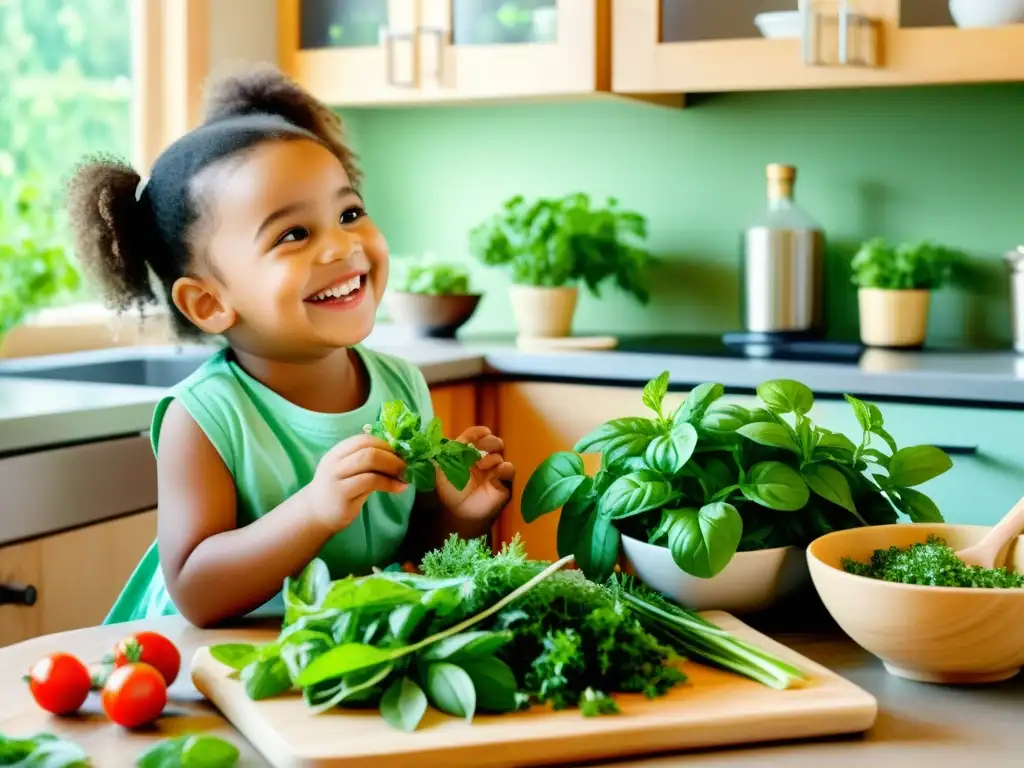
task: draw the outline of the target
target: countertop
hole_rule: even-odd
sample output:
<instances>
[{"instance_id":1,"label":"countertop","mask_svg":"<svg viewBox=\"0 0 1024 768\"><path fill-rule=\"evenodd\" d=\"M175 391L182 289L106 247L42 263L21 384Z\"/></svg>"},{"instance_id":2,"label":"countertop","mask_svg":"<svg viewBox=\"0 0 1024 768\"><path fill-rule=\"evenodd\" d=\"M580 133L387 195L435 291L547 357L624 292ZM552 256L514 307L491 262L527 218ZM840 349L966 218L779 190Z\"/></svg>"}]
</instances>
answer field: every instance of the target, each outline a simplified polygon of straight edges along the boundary
<instances>
[{"instance_id":1,"label":"countertop","mask_svg":"<svg viewBox=\"0 0 1024 768\"><path fill-rule=\"evenodd\" d=\"M376 330L365 345L407 359L419 366L430 384L472 379L483 375L630 384L639 385L668 369L673 387L685 387L712 380L733 390L751 391L763 380L782 377L802 380L818 395L840 396L845 393L878 400L907 399L925 402L1009 408L1024 406L1024 358L1007 351L952 351L904 352L869 350L854 362L813 362L632 351L523 351L510 340L439 341L410 339L391 327ZM37 449L41 447L142 432L149 428L152 407L165 390L161 387L97 384L9 377L3 373L46 363L42 358L0 361L0 454ZM129 347L72 354L85 364L140 354L166 358L213 353L210 348L172 347Z\"/></svg>"},{"instance_id":2,"label":"countertop","mask_svg":"<svg viewBox=\"0 0 1024 768\"><path fill-rule=\"evenodd\" d=\"M912 768L962 767L967 764L997 768L1019 765L1024 739L1018 716L1024 709L1024 677L991 686L952 688L916 683L889 676L878 661L841 635L829 630L810 633L770 632L774 638L866 689L879 700L879 715L873 728L861 736L705 751L618 762L613 765L658 768L696 764L721 768L764 768L769 765L802 768L870 766ZM145 628L163 632L178 644L183 656L183 670L173 688L167 714L154 729L129 733L108 722L101 713L96 695L92 693L80 717L57 719L38 709L18 674L44 655L59 650L74 653L86 661L99 660L123 636L142 624L129 624L92 628L38 638L0 650L0 732L13 737L47 731L78 742L92 757L97 768L129 767L140 752L158 740L189 732L210 732L234 742L244 754L240 766L252 767L268 765L251 747L195 690L188 679L188 663L197 647L213 643L244 640L244 629L197 630L176 616L145 622Z\"/></svg>"}]
</instances>

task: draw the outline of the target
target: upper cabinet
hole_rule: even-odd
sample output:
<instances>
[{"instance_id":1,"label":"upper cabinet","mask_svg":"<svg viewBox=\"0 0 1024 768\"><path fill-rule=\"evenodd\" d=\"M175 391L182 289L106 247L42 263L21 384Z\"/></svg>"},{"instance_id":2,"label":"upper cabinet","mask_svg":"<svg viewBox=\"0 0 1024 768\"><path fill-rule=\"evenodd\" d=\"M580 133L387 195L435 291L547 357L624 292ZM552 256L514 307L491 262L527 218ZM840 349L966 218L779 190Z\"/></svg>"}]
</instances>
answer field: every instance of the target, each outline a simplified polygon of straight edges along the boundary
<instances>
[{"instance_id":1,"label":"upper cabinet","mask_svg":"<svg viewBox=\"0 0 1024 768\"><path fill-rule=\"evenodd\" d=\"M626 94L888 86L1024 80L1024 25L970 29L955 27L947 0L689 0L613 0L613 31L612 90Z\"/></svg>"},{"instance_id":2,"label":"upper cabinet","mask_svg":"<svg viewBox=\"0 0 1024 768\"><path fill-rule=\"evenodd\" d=\"M279 56L280 67L323 100L335 106L399 103L424 103L518 97L568 96L605 91L610 87L610 0L278 0Z\"/></svg>"}]
</instances>

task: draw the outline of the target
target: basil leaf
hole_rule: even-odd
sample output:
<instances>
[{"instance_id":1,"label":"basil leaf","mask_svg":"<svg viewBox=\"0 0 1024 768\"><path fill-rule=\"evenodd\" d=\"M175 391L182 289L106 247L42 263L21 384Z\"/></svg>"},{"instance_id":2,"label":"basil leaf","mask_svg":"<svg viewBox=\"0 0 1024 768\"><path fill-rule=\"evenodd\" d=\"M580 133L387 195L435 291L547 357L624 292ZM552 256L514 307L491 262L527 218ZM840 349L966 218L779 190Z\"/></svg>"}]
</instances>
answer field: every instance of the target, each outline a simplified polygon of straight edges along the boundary
<instances>
[{"instance_id":1,"label":"basil leaf","mask_svg":"<svg viewBox=\"0 0 1024 768\"><path fill-rule=\"evenodd\" d=\"M598 514L613 519L625 518L665 506L676 495L671 484L656 472L645 470L626 475L615 480L598 501Z\"/></svg>"},{"instance_id":2,"label":"basil leaf","mask_svg":"<svg viewBox=\"0 0 1024 768\"><path fill-rule=\"evenodd\" d=\"M495 656L460 661L459 665L469 675L476 693L476 701L478 710L496 713L512 712L519 708L519 703L517 698L518 684L510 666Z\"/></svg>"},{"instance_id":3,"label":"basil leaf","mask_svg":"<svg viewBox=\"0 0 1024 768\"><path fill-rule=\"evenodd\" d=\"M592 581L603 582L610 577L618 560L621 536L611 519L599 514L592 514L586 520L572 553L577 565L586 577Z\"/></svg>"},{"instance_id":4,"label":"basil leaf","mask_svg":"<svg viewBox=\"0 0 1024 768\"><path fill-rule=\"evenodd\" d=\"M437 452L441 447L443 435L443 427L439 418L435 416L428 423L424 429L423 433L427 439L432 452Z\"/></svg>"},{"instance_id":5,"label":"basil leaf","mask_svg":"<svg viewBox=\"0 0 1024 768\"><path fill-rule=\"evenodd\" d=\"M207 735L192 735L185 738L181 747L180 764L181 768L230 768L238 763L240 753L237 747L222 739Z\"/></svg>"},{"instance_id":6,"label":"basil leaf","mask_svg":"<svg viewBox=\"0 0 1024 768\"><path fill-rule=\"evenodd\" d=\"M429 646L419 654L418 658L424 661L453 661L471 658L490 656L513 640L513 634L508 632L468 631L448 637Z\"/></svg>"},{"instance_id":7,"label":"basil leaf","mask_svg":"<svg viewBox=\"0 0 1024 768\"><path fill-rule=\"evenodd\" d=\"M690 459L697 445L698 437L696 429L690 424L685 421L674 425L669 433L657 436L650 442L646 450L644 460L649 467L669 476L678 474Z\"/></svg>"},{"instance_id":8,"label":"basil leaf","mask_svg":"<svg viewBox=\"0 0 1024 768\"><path fill-rule=\"evenodd\" d=\"M872 431L872 415L868 408L866 403L850 395L844 395L845 400L849 403L861 428L866 432Z\"/></svg>"},{"instance_id":9,"label":"basil leaf","mask_svg":"<svg viewBox=\"0 0 1024 768\"><path fill-rule=\"evenodd\" d=\"M856 446L848 437L841 433L835 433L827 431L819 427L818 430L819 435L817 443L817 447L828 448L835 448L852 453L856 452Z\"/></svg>"},{"instance_id":10,"label":"basil leaf","mask_svg":"<svg viewBox=\"0 0 1024 768\"><path fill-rule=\"evenodd\" d=\"M595 503L593 499L586 499L582 501L571 500L562 507L558 522L556 540L557 551L560 558L575 553L590 516L595 513Z\"/></svg>"},{"instance_id":11,"label":"basil leaf","mask_svg":"<svg viewBox=\"0 0 1024 768\"><path fill-rule=\"evenodd\" d=\"M476 692L472 680L466 671L454 664L438 661L427 666L425 675L427 692L432 703L441 711L457 717L462 717L469 721L473 718L476 707Z\"/></svg>"},{"instance_id":12,"label":"basil leaf","mask_svg":"<svg viewBox=\"0 0 1024 768\"><path fill-rule=\"evenodd\" d=\"M408 604L398 606L392 610L388 617L389 630L396 640L404 643L408 641L426 614L426 608L421 604Z\"/></svg>"},{"instance_id":13,"label":"basil leaf","mask_svg":"<svg viewBox=\"0 0 1024 768\"><path fill-rule=\"evenodd\" d=\"M711 578L721 572L728 564L736 552L743 534L743 523L738 511L729 503L717 502L703 506L700 510L684 509L665 510L663 521L670 520L667 529L668 545L674 561L683 571L699 578Z\"/></svg>"},{"instance_id":14,"label":"basil leaf","mask_svg":"<svg viewBox=\"0 0 1024 768\"><path fill-rule=\"evenodd\" d=\"M458 490L463 490L469 482L472 467L479 461L482 456L481 452L474 446L456 441L445 441L441 446L435 458L439 467L451 484Z\"/></svg>"},{"instance_id":15,"label":"basil leaf","mask_svg":"<svg viewBox=\"0 0 1024 768\"><path fill-rule=\"evenodd\" d=\"M250 663L241 670L241 678L246 692L251 700L261 700L277 696L291 689L293 684L286 663L278 656L270 658L257 660Z\"/></svg>"},{"instance_id":16,"label":"basil leaf","mask_svg":"<svg viewBox=\"0 0 1024 768\"><path fill-rule=\"evenodd\" d=\"M662 417L662 409L665 397L668 391L669 379L669 371L664 371L657 377L648 382L645 386L642 393L642 401L645 406L655 413L658 417Z\"/></svg>"},{"instance_id":17,"label":"basil leaf","mask_svg":"<svg viewBox=\"0 0 1024 768\"><path fill-rule=\"evenodd\" d=\"M213 658L222 664L236 670L240 670L245 667L259 655L259 650L255 645L247 644L218 644L210 647L210 653Z\"/></svg>"},{"instance_id":18,"label":"basil leaf","mask_svg":"<svg viewBox=\"0 0 1024 768\"><path fill-rule=\"evenodd\" d=\"M750 412L744 407L734 403L727 403L718 401L712 404L706 411L700 421L700 429L705 432L717 435L727 435L735 432L750 421Z\"/></svg>"},{"instance_id":19,"label":"basil leaf","mask_svg":"<svg viewBox=\"0 0 1024 768\"><path fill-rule=\"evenodd\" d=\"M407 440L420 429L420 417L412 411L406 403L400 400L392 400L382 404L378 420L384 428L390 435L399 440Z\"/></svg>"},{"instance_id":20,"label":"basil leaf","mask_svg":"<svg viewBox=\"0 0 1024 768\"><path fill-rule=\"evenodd\" d=\"M355 579L350 577L342 580L336 581L323 601L322 610L349 611L353 609L387 611L397 605L418 603L422 597L421 591L394 580L378 578L369 578Z\"/></svg>"},{"instance_id":21,"label":"basil leaf","mask_svg":"<svg viewBox=\"0 0 1024 768\"><path fill-rule=\"evenodd\" d=\"M856 515L857 511L849 484L845 476L841 471L826 463L811 463L801 468L801 476L813 492L824 499L838 505Z\"/></svg>"},{"instance_id":22,"label":"basil leaf","mask_svg":"<svg viewBox=\"0 0 1024 768\"><path fill-rule=\"evenodd\" d=\"M19 739L9 739L0 734L0 765L11 766L15 768L91 768L92 764L83 748L74 742L59 738L52 734L41 732L29 738Z\"/></svg>"},{"instance_id":23,"label":"basil leaf","mask_svg":"<svg viewBox=\"0 0 1024 768\"><path fill-rule=\"evenodd\" d=\"M411 485L418 491L423 492L428 492L435 489L436 476L434 464L430 461L426 459L415 459L406 464L406 468L403 474L402 480Z\"/></svg>"},{"instance_id":24,"label":"basil leaf","mask_svg":"<svg viewBox=\"0 0 1024 768\"><path fill-rule=\"evenodd\" d=\"M342 677L350 673L388 662L403 655L407 652L404 647L385 649L359 643L349 642L335 647L313 660L298 676L297 685L304 688L328 680Z\"/></svg>"},{"instance_id":25,"label":"basil leaf","mask_svg":"<svg viewBox=\"0 0 1024 768\"><path fill-rule=\"evenodd\" d=\"M756 390L758 396L770 410L778 414L795 413L803 416L810 411L814 403L813 393L807 386L797 381L785 379L779 379L765 382L758 386Z\"/></svg>"},{"instance_id":26,"label":"basil leaf","mask_svg":"<svg viewBox=\"0 0 1024 768\"><path fill-rule=\"evenodd\" d=\"M923 493L907 487L899 487L894 495L894 501L897 507L902 511L915 523L944 523L944 518L934 501Z\"/></svg>"},{"instance_id":27,"label":"basil leaf","mask_svg":"<svg viewBox=\"0 0 1024 768\"><path fill-rule=\"evenodd\" d=\"M766 507L782 511L795 511L803 508L808 503L810 491L802 477L790 466L776 461L767 461L756 464L747 474L746 482L740 485L741 492L749 500Z\"/></svg>"},{"instance_id":28,"label":"basil leaf","mask_svg":"<svg viewBox=\"0 0 1024 768\"><path fill-rule=\"evenodd\" d=\"M762 445L779 448L790 451L797 455L801 455L801 450L786 427L777 423L752 423L744 426L737 430L738 434Z\"/></svg>"},{"instance_id":29,"label":"basil leaf","mask_svg":"<svg viewBox=\"0 0 1024 768\"><path fill-rule=\"evenodd\" d=\"M415 731L426 712L428 703L426 695L418 684L407 677L403 676L393 682L381 699L380 710L383 719L395 728L407 732Z\"/></svg>"},{"instance_id":30,"label":"basil leaf","mask_svg":"<svg viewBox=\"0 0 1024 768\"><path fill-rule=\"evenodd\" d=\"M724 386L716 383L705 383L697 386L688 394L673 416L673 424L685 422L695 425L699 424L704 414L714 402L724 395Z\"/></svg>"},{"instance_id":31,"label":"basil leaf","mask_svg":"<svg viewBox=\"0 0 1024 768\"><path fill-rule=\"evenodd\" d=\"M940 449L932 446L923 445L901 449L894 453L890 459L888 468L889 482L893 485L907 487L919 485L940 475L952 468L952 461L948 455Z\"/></svg>"},{"instance_id":32,"label":"basil leaf","mask_svg":"<svg viewBox=\"0 0 1024 768\"><path fill-rule=\"evenodd\" d=\"M636 417L625 417L609 421L579 440L573 450L579 454L601 453L607 466L611 466L629 457L642 457L652 439L662 432L658 424L648 419Z\"/></svg>"},{"instance_id":33,"label":"basil leaf","mask_svg":"<svg viewBox=\"0 0 1024 768\"><path fill-rule=\"evenodd\" d=\"M521 512L525 523L531 523L543 515L563 507L587 478L585 474L582 458L576 453L563 451L555 453L543 461L531 475L524 487L521 502Z\"/></svg>"},{"instance_id":34,"label":"basil leaf","mask_svg":"<svg viewBox=\"0 0 1024 768\"><path fill-rule=\"evenodd\" d=\"M896 453L899 450L894 438L882 427L874 427L871 432L882 438L892 453Z\"/></svg>"}]
</instances>

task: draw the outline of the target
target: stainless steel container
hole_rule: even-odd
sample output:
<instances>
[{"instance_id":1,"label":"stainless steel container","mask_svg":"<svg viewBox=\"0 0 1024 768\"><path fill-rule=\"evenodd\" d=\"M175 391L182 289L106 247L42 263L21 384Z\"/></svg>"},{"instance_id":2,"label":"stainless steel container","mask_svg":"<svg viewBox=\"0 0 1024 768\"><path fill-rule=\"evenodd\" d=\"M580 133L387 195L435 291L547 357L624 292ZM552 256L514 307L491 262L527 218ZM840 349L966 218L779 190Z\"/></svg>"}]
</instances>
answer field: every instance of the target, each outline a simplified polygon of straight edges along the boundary
<instances>
[{"instance_id":1,"label":"stainless steel container","mask_svg":"<svg viewBox=\"0 0 1024 768\"><path fill-rule=\"evenodd\" d=\"M742 308L744 327L747 332L771 334L797 334L816 335L824 331L824 234L813 219L793 202L793 188L796 172L792 166L772 164L767 169L769 207L764 219L745 230L742 241Z\"/></svg>"},{"instance_id":2,"label":"stainless steel container","mask_svg":"<svg viewBox=\"0 0 1024 768\"><path fill-rule=\"evenodd\" d=\"M1012 324L1013 338L1013 348L1018 353L1024 354L1024 244L1009 252L1005 256L1010 276Z\"/></svg>"}]
</instances>

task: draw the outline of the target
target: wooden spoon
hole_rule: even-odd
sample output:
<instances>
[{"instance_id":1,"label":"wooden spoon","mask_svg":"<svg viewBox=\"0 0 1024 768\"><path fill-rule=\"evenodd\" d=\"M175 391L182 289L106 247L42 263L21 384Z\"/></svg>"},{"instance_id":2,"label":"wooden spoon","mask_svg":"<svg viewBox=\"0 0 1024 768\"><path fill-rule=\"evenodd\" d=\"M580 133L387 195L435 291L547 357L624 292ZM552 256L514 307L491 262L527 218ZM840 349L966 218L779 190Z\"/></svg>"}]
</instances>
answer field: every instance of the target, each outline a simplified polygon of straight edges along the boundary
<instances>
[{"instance_id":1,"label":"wooden spoon","mask_svg":"<svg viewBox=\"0 0 1024 768\"><path fill-rule=\"evenodd\" d=\"M1008 513L1002 518L980 542L970 547L957 551L956 555L967 565L974 565L989 569L997 567L997 561L1006 544L1013 538L1024 532L1024 497L1022 497Z\"/></svg>"}]
</instances>

